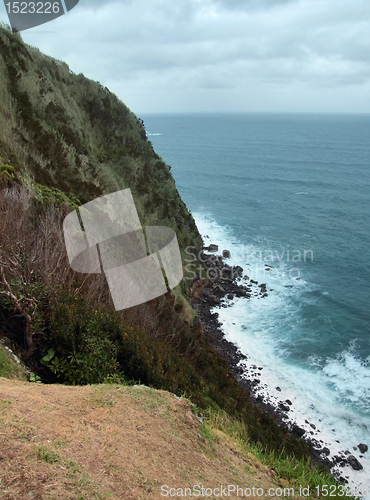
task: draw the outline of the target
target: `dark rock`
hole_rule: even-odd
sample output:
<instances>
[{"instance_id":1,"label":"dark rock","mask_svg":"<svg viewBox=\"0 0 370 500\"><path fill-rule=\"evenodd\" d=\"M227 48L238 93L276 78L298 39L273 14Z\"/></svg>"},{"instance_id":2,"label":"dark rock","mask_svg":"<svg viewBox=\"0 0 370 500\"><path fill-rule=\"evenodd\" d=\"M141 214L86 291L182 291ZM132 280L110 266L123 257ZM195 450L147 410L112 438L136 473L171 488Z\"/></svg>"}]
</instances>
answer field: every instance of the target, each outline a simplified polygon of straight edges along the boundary
<instances>
[{"instance_id":1,"label":"dark rock","mask_svg":"<svg viewBox=\"0 0 370 500\"><path fill-rule=\"evenodd\" d=\"M362 444L362 443L358 445L358 447L361 453L364 453L368 451L368 446L366 444Z\"/></svg>"},{"instance_id":2,"label":"dark rock","mask_svg":"<svg viewBox=\"0 0 370 500\"><path fill-rule=\"evenodd\" d=\"M210 301L210 302L217 305L220 304L220 299L215 296L208 290L205 292L206 298L207 296Z\"/></svg>"},{"instance_id":3,"label":"dark rock","mask_svg":"<svg viewBox=\"0 0 370 500\"><path fill-rule=\"evenodd\" d=\"M343 467L348 464L347 460L340 456L335 456L334 458L334 462Z\"/></svg>"},{"instance_id":4,"label":"dark rock","mask_svg":"<svg viewBox=\"0 0 370 500\"><path fill-rule=\"evenodd\" d=\"M250 282L254 284L258 285L258 281L252 280L251 278Z\"/></svg>"},{"instance_id":5,"label":"dark rock","mask_svg":"<svg viewBox=\"0 0 370 500\"><path fill-rule=\"evenodd\" d=\"M225 290L221 285L217 285L213 287L213 293L215 293L220 297L224 296L225 294Z\"/></svg>"},{"instance_id":6,"label":"dark rock","mask_svg":"<svg viewBox=\"0 0 370 500\"><path fill-rule=\"evenodd\" d=\"M220 276L223 280L228 280L232 281L234 277L233 276L233 272L232 268L228 267L224 267L221 269Z\"/></svg>"},{"instance_id":7,"label":"dark rock","mask_svg":"<svg viewBox=\"0 0 370 500\"><path fill-rule=\"evenodd\" d=\"M330 449L326 447L324 447L321 451L321 453L327 456L330 455Z\"/></svg>"},{"instance_id":8,"label":"dark rock","mask_svg":"<svg viewBox=\"0 0 370 500\"><path fill-rule=\"evenodd\" d=\"M288 398L285 402L289 405L292 405L292 403Z\"/></svg>"},{"instance_id":9,"label":"dark rock","mask_svg":"<svg viewBox=\"0 0 370 500\"><path fill-rule=\"evenodd\" d=\"M315 430L316 430L316 426L314 424L310 423L311 428Z\"/></svg>"},{"instance_id":10,"label":"dark rock","mask_svg":"<svg viewBox=\"0 0 370 500\"><path fill-rule=\"evenodd\" d=\"M222 252L222 257L225 258L231 258L231 254L229 250L225 249Z\"/></svg>"},{"instance_id":11,"label":"dark rock","mask_svg":"<svg viewBox=\"0 0 370 500\"><path fill-rule=\"evenodd\" d=\"M281 388L280 387L276 387L276 390L280 392L281 392Z\"/></svg>"},{"instance_id":12,"label":"dark rock","mask_svg":"<svg viewBox=\"0 0 370 500\"><path fill-rule=\"evenodd\" d=\"M218 245L212 244L211 243L207 249L210 252L217 252L218 250Z\"/></svg>"},{"instance_id":13,"label":"dark rock","mask_svg":"<svg viewBox=\"0 0 370 500\"><path fill-rule=\"evenodd\" d=\"M354 470L359 471L357 470L362 470L363 468L362 464L352 455L349 455L347 459L347 460L349 464L352 468Z\"/></svg>"},{"instance_id":14,"label":"dark rock","mask_svg":"<svg viewBox=\"0 0 370 500\"><path fill-rule=\"evenodd\" d=\"M291 408L287 405L283 403L280 403L279 406L280 409L284 411L289 411L290 409Z\"/></svg>"},{"instance_id":15,"label":"dark rock","mask_svg":"<svg viewBox=\"0 0 370 500\"><path fill-rule=\"evenodd\" d=\"M242 277L243 272L243 268L240 266L234 266L233 269L233 273L234 277Z\"/></svg>"},{"instance_id":16,"label":"dark rock","mask_svg":"<svg viewBox=\"0 0 370 500\"><path fill-rule=\"evenodd\" d=\"M198 316L196 316L193 318L192 325L195 327L199 326L201 324L200 320Z\"/></svg>"},{"instance_id":17,"label":"dark rock","mask_svg":"<svg viewBox=\"0 0 370 500\"><path fill-rule=\"evenodd\" d=\"M235 294L228 294L227 297L229 300L233 300L235 296L233 295Z\"/></svg>"},{"instance_id":18,"label":"dark rock","mask_svg":"<svg viewBox=\"0 0 370 500\"><path fill-rule=\"evenodd\" d=\"M305 433L306 431L302 428L297 425L293 425L291 433L292 432L295 436L302 437Z\"/></svg>"}]
</instances>

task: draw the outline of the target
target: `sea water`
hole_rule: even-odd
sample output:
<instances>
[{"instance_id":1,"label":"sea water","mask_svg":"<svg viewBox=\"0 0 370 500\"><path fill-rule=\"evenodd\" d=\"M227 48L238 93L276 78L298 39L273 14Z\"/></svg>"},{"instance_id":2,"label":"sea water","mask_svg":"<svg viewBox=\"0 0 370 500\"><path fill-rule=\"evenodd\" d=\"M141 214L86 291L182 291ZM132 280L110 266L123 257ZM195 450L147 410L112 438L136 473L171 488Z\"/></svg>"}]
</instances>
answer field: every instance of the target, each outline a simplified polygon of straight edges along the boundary
<instances>
[{"instance_id":1,"label":"sea water","mask_svg":"<svg viewBox=\"0 0 370 500\"><path fill-rule=\"evenodd\" d=\"M261 366L259 392L277 402L289 399L292 403L289 418L305 428L309 435L331 450L331 457L340 451L350 451L365 468L356 472L347 466L342 472L354 491L370 499L370 451L361 456L358 443L370 444L370 165L370 115L221 114L143 115L148 137L156 150L171 167L180 194L193 214L206 244L213 243L231 252L230 264L241 265L247 278L266 284L268 297L253 293L250 299L241 298L230 301L231 308L216 308L226 338L236 344L248 357L246 364ZM192 257L189 250L188 266L191 270Z\"/></svg>"}]
</instances>

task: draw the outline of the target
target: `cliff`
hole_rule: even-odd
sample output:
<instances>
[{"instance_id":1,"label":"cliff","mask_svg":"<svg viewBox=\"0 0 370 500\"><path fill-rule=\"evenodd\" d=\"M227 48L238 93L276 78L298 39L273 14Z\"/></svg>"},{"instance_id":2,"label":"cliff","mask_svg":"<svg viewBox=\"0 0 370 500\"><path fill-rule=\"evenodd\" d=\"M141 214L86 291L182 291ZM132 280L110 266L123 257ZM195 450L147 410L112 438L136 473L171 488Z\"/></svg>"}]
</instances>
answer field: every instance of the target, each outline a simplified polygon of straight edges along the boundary
<instances>
[{"instance_id":1,"label":"cliff","mask_svg":"<svg viewBox=\"0 0 370 500\"><path fill-rule=\"evenodd\" d=\"M143 225L166 225L176 230L181 248L191 245L200 246L200 236L193 219L179 195L168 165L156 154L147 138L143 122L138 118L113 94L99 83L73 73L65 63L44 55L37 49L24 44L20 36L2 27L0 33L0 164L11 164L17 171L31 175L37 183L62 190L66 193L74 195L83 203L103 194L126 188L131 189Z\"/></svg>"},{"instance_id":2,"label":"cliff","mask_svg":"<svg viewBox=\"0 0 370 500\"><path fill-rule=\"evenodd\" d=\"M1 408L9 409L13 400L22 402L9 416L8 422L15 434L0 433L0 437L15 439L18 431L31 446L12 441L9 454L14 483L6 482L5 499L33 492L33 498L58 498L44 491L54 484L71 484L75 492L89 480L95 489L86 456L80 464L70 459L79 444L90 452L92 444L71 437L65 454L54 447L65 438L50 429L51 438L38 427L21 418L27 407L35 419L48 418L53 410L44 414L37 406L39 402L56 408L58 395L63 399L75 394L76 413L90 412L91 403L79 408L79 394L95 394L91 384L111 384L116 395L125 386L144 385L173 393L160 401L162 406L183 396L190 399L197 407L199 414L219 430L228 429L244 447L253 442L255 455L262 453L265 461L280 470L280 477L293 477L304 482L307 475L317 484L329 484L331 479L318 473L308 462L309 448L252 403L248 393L238 383L223 357L212 348L189 302L189 280L185 280L171 292L142 305L120 312L115 311L104 276L75 273L71 270L65 249L62 226L65 216L77 206L102 195L126 188L131 188L142 225L164 225L175 229L182 252L188 246L200 247L202 242L192 216L179 196L170 169L156 153L146 135L144 125L115 95L98 83L72 73L66 64L51 58L24 43L19 35L2 26L0 32L0 336L10 339L27 366L30 380L42 382L49 386L12 385L3 381ZM35 486L28 459L36 454L39 461L49 464L39 472L47 479L42 487ZM192 435L182 444L198 454L198 447L210 434ZM127 476L127 492L134 487L139 491L148 483L136 473ZM11 375L13 360L0 348L1 375ZM111 441L122 430L118 422L115 428L104 430L104 436ZM124 400L116 401L114 396L111 413L123 412ZM31 480L25 483L29 491L19 489L25 473ZM110 406L106 395L107 387L102 385L104 407ZM110 460L103 456L104 468L109 476ZM60 498L65 498L69 486L60 486ZM144 477L151 462L141 462ZM119 475L113 463L111 482ZM91 498L91 490L85 491L79 498ZM106 481L105 472L97 471L101 482ZM79 425L72 417L69 432ZM180 479L183 485L188 474L186 467ZM210 458L207 452L201 467L205 468ZM147 408L154 405L150 398L143 401ZM45 391L49 402L35 392ZM106 498L110 490L108 486L100 498ZM155 481L149 473L149 490ZM65 385L90 387L65 389ZM129 466L127 459L121 471ZM130 440L127 450L135 445ZM101 403L94 403L94 412Z\"/></svg>"}]
</instances>

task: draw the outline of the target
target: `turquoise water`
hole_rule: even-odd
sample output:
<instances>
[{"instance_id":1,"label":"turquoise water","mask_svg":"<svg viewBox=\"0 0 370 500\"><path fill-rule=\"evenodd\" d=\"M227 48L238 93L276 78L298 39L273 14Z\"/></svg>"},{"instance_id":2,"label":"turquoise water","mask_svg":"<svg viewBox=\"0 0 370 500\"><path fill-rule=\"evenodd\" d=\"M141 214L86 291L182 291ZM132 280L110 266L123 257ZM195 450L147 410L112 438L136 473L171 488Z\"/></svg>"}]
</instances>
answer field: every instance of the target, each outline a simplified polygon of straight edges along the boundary
<instances>
[{"instance_id":1,"label":"turquoise water","mask_svg":"<svg viewBox=\"0 0 370 500\"><path fill-rule=\"evenodd\" d=\"M156 150L172 168L179 192L195 217L206 242L216 243L231 250L233 262L242 265L247 275L268 284L269 294L265 299L238 300L231 308L218 310L227 337L232 340L256 362L264 365L262 385L272 396L277 383L296 406L295 420L307 418L321 426L323 440L339 450L365 441L370 447L370 204L370 115L333 115L224 114L220 115L143 115L148 136ZM355 482L364 484L365 471L360 471ZM367 471L367 457L360 459ZM266 272L266 264L274 267Z\"/></svg>"}]
</instances>

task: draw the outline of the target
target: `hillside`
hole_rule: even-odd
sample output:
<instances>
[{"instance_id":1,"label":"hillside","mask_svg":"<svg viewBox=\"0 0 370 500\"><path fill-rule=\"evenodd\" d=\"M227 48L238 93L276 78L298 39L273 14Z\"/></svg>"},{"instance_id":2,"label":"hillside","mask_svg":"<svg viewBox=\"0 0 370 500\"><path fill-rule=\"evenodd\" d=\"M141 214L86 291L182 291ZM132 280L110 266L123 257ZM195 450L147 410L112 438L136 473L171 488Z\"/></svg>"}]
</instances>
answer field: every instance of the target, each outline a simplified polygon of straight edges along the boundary
<instances>
[{"instance_id":1,"label":"hillside","mask_svg":"<svg viewBox=\"0 0 370 500\"><path fill-rule=\"evenodd\" d=\"M91 499L160 499L162 485L179 488L201 485L214 488L220 485L236 484L244 488L255 486L262 489L288 487L288 483L274 478L272 471L233 439L223 432L201 424L194 414L188 402L169 393L139 386L125 387L115 385L75 387L34 385L0 379L0 406L1 410L0 431L0 498L11 500L30 498L42 500Z\"/></svg>"},{"instance_id":2,"label":"hillside","mask_svg":"<svg viewBox=\"0 0 370 500\"><path fill-rule=\"evenodd\" d=\"M0 28L0 164L10 164L17 170L32 175L37 183L73 194L83 203L103 194L126 188L131 188L143 225L166 225L176 229L181 247L200 244L200 237L192 217L178 194L170 169L156 153L147 138L143 122L138 118L113 94L99 83L73 73L65 63L46 56L37 49L24 44L19 34L14 34L5 28Z\"/></svg>"},{"instance_id":3,"label":"hillside","mask_svg":"<svg viewBox=\"0 0 370 500\"><path fill-rule=\"evenodd\" d=\"M72 73L66 64L46 56L23 42L19 34L0 26L0 339L7 338L27 367L29 379L41 385L2 381L0 391L0 424L6 429L0 433L4 444L2 466L3 498L95 498L131 498L141 498L146 479L151 489L171 472L183 485L202 480L202 469L218 480L231 481L234 470L241 485L259 459L234 460L226 448L217 448L224 438L218 431L229 431L248 452L259 456L281 477L312 484L330 484L333 479L309 463L310 448L253 403L248 392L241 387L223 357L213 349L191 304L191 280L185 279L175 289L152 301L120 312L115 311L104 275L88 275L72 271L66 253L63 234L63 219L76 207L98 196L130 187L143 225L165 225L175 229L183 255L188 244L201 249L202 242L192 216L179 196L169 166L156 154L147 138L143 122L108 90L98 83ZM141 428L140 420L160 419L148 433L158 441L156 448L142 440L136 453L144 457L145 449L167 449L162 465L143 458L136 463L130 450L134 449L131 420L125 408L132 403L135 426ZM10 353L0 348L0 376L17 378L25 376ZM191 412L189 404L184 402L178 407L174 395L188 398L207 420L202 428ZM123 465L112 462L112 477L107 480L111 447ZM144 402L147 413L141 413L134 395L151 394ZM176 432L182 437L178 442L167 425L181 415ZM170 460L169 440L177 447L178 462ZM124 428L130 436L122 451L114 446L125 437ZM132 387L143 384L154 389L146 392ZM205 289L208 280L198 280L199 290ZM124 482L114 483L118 469ZM108 461L102 469L95 468L98 461ZM153 405L163 409L156 416ZM253 474L253 482L264 479ZM91 415L96 419L98 427L94 428ZM69 427L63 427L62 420L69 421ZM80 432L81 436L76 445L75 435ZM219 450L213 457L212 446ZM194 262L195 269L203 263ZM209 430L218 429L216 436ZM172 394L157 393L155 389Z\"/></svg>"}]
</instances>

